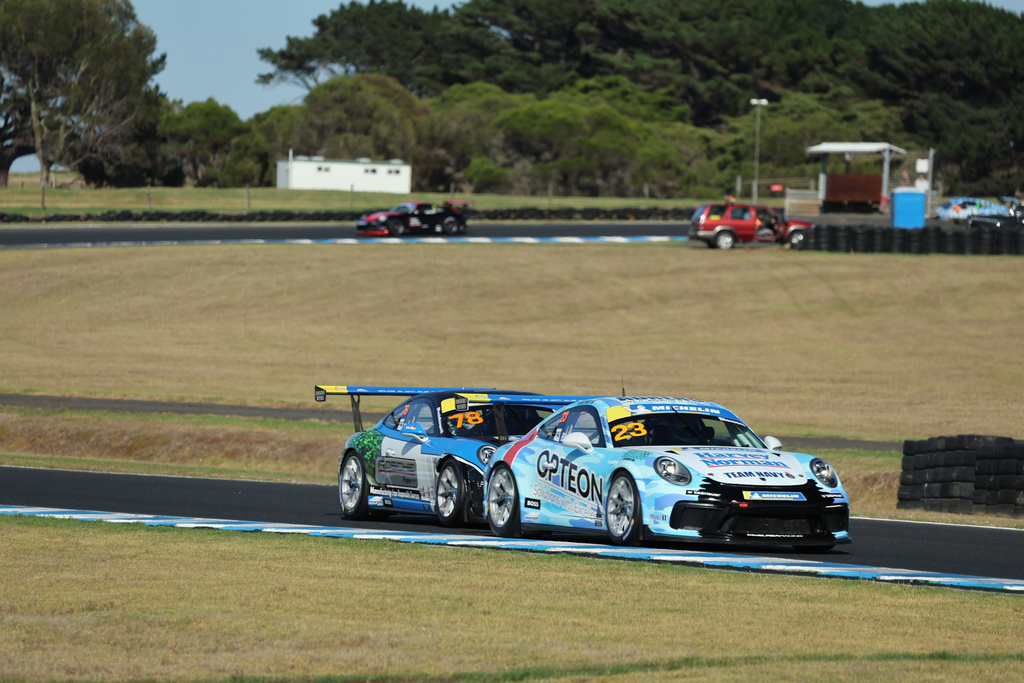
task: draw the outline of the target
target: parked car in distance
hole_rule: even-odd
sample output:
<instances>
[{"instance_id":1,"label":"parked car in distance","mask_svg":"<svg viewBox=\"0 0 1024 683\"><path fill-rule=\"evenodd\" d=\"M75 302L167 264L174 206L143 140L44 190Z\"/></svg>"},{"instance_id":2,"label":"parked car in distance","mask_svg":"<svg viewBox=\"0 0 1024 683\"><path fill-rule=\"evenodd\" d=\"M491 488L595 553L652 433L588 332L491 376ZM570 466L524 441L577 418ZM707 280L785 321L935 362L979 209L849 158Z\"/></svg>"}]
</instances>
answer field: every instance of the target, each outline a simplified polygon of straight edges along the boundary
<instances>
[{"instance_id":1,"label":"parked car in distance","mask_svg":"<svg viewBox=\"0 0 1024 683\"><path fill-rule=\"evenodd\" d=\"M814 227L814 223L786 218L781 210L761 205L745 204L727 202L718 204L706 204L699 207L692 216L690 239L702 241L710 248L729 249L739 243L772 243L787 244L793 248L800 248L808 233Z\"/></svg>"},{"instance_id":2,"label":"parked car in distance","mask_svg":"<svg viewBox=\"0 0 1024 683\"><path fill-rule=\"evenodd\" d=\"M386 236L397 237L412 233L438 233L450 235L460 234L466 231L467 223L465 215L466 202L449 201L439 205L431 202L405 202L388 210L371 212L361 216L356 226L356 236Z\"/></svg>"}]
</instances>

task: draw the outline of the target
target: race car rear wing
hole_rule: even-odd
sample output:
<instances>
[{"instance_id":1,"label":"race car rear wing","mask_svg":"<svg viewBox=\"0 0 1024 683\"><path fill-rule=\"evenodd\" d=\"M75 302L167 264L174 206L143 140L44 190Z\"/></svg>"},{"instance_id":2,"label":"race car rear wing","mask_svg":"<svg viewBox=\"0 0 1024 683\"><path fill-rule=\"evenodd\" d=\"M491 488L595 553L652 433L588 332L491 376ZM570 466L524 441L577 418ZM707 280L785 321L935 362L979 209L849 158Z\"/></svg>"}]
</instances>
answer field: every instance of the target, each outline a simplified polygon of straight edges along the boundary
<instances>
[{"instance_id":1,"label":"race car rear wing","mask_svg":"<svg viewBox=\"0 0 1024 683\"><path fill-rule=\"evenodd\" d=\"M361 396L413 396L418 394L442 391L467 391L466 387L394 387L372 386L341 386L315 385L315 401L324 403L329 395L349 395L351 403L355 432L363 431L360 407ZM487 390L474 389L468 391L487 391Z\"/></svg>"},{"instance_id":2,"label":"race car rear wing","mask_svg":"<svg viewBox=\"0 0 1024 683\"><path fill-rule=\"evenodd\" d=\"M315 401L324 403L329 395L349 395L351 403L354 427L356 432L363 431L360 404L361 396L412 396L425 393L447 391L455 393L458 397L453 401L452 410L466 410L470 404L484 403L498 405L534 405L560 407L592 396L558 396L531 394L513 394L491 393L489 389L472 389L460 387L399 387L315 385ZM499 435L507 442L507 432L502 411L495 411Z\"/></svg>"}]
</instances>

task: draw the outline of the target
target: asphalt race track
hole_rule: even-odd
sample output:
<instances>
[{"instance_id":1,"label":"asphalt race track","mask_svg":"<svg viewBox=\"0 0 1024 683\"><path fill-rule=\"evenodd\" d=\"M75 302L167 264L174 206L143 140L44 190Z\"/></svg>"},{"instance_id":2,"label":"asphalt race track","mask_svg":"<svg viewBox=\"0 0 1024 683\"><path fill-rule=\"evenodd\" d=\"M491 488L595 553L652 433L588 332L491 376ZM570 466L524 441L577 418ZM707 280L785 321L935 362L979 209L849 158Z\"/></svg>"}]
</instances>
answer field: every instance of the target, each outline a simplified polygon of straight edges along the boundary
<instances>
[{"instance_id":1,"label":"asphalt race track","mask_svg":"<svg viewBox=\"0 0 1024 683\"><path fill-rule=\"evenodd\" d=\"M428 518L395 516L386 521L351 522L341 518L336 486L86 472L9 467L0 467L0 504L266 522L442 534L452 531L431 523ZM881 567L1016 580L1024 580L1024 530L954 525L944 525L856 518L851 523L852 544L840 546L828 553L811 555L786 549L764 547L740 549L709 545L675 544L666 547L734 555L769 555L779 558L824 561L870 567ZM484 525L458 530L464 534L490 537L490 530ZM551 535L552 540L581 541L587 537ZM604 539L594 537L593 543L604 543Z\"/></svg>"},{"instance_id":2,"label":"asphalt race track","mask_svg":"<svg viewBox=\"0 0 1024 683\"><path fill-rule=\"evenodd\" d=\"M350 224L234 224L215 223L202 225L156 224L103 225L60 225L24 228L0 228L0 247L169 242L187 243L208 242L355 239L355 226ZM686 237L689 232L689 223L651 222L604 223L579 221L570 223L515 223L511 222L471 224L468 231L458 237L511 238L576 237L582 238L608 236L625 237Z\"/></svg>"},{"instance_id":3,"label":"asphalt race track","mask_svg":"<svg viewBox=\"0 0 1024 683\"><path fill-rule=\"evenodd\" d=\"M440 534L451 531L420 517L396 516L381 522L350 522L341 518L336 486L101 473L11 467L0 467L0 505L7 505L206 518ZM742 557L767 554L777 558L823 561L868 567L879 567L1024 581L1024 530L855 518L851 524L852 543L817 556L776 548L735 549L712 545L676 545L670 547ZM173 242L195 243L235 241L329 240L354 238L354 226L341 224L277 225L149 225L116 226L96 225L0 229L0 248L47 247L70 245ZM471 225L467 236L503 239L559 237L686 237L689 225L677 223L573 223L555 224L500 223ZM119 405L93 406L98 410L171 412L164 403L146 406L137 401ZM347 419L349 415L336 411L295 411L295 415L275 415L287 419ZM38 399L53 406L58 397L0 396L0 404L20 405ZM210 414L210 405L173 404L188 414ZM823 446L808 440L784 439L791 448L811 449ZM459 530L464 534L490 538L489 529L485 525ZM245 406L222 406L224 414L245 415ZM871 449L900 450L897 444L864 444ZM583 537L554 535L553 540L580 541ZM833 447L855 447L851 444L829 444Z\"/></svg>"}]
</instances>

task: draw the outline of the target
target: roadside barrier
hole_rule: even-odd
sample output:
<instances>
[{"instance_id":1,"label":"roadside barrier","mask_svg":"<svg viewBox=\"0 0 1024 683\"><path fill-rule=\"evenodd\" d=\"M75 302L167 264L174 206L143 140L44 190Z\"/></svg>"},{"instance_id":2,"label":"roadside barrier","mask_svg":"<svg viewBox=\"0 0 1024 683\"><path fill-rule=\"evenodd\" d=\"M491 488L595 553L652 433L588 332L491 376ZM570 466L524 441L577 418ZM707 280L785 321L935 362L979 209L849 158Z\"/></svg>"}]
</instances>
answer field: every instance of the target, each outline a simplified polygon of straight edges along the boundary
<instances>
[{"instance_id":1,"label":"roadside barrier","mask_svg":"<svg viewBox=\"0 0 1024 683\"><path fill-rule=\"evenodd\" d=\"M986 228L971 229L933 226L917 229L905 229L864 225L847 225L821 224L816 225L811 236L803 242L801 249L845 253L955 254L960 255L1024 255L1024 227Z\"/></svg>"},{"instance_id":2,"label":"roadside barrier","mask_svg":"<svg viewBox=\"0 0 1024 683\"><path fill-rule=\"evenodd\" d=\"M901 509L915 509L966 514L994 514L1024 517L1024 442L1007 437L975 435L957 435L905 441L904 446L897 505Z\"/></svg>"}]
</instances>

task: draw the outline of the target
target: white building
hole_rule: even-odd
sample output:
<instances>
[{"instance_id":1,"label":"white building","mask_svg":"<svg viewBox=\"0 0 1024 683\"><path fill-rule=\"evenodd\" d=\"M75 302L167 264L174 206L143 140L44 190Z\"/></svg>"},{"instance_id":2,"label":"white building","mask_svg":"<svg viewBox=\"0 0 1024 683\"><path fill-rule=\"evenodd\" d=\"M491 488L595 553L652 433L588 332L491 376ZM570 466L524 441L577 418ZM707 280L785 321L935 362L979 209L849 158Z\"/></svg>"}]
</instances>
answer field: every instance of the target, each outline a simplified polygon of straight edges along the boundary
<instances>
[{"instance_id":1,"label":"white building","mask_svg":"<svg viewBox=\"0 0 1024 683\"><path fill-rule=\"evenodd\" d=\"M304 189L406 194L411 194L411 166L399 159L376 162L364 158L352 161L328 160L322 157L294 156L290 149L288 159L279 159L277 163L277 189Z\"/></svg>"}]
</instances>

